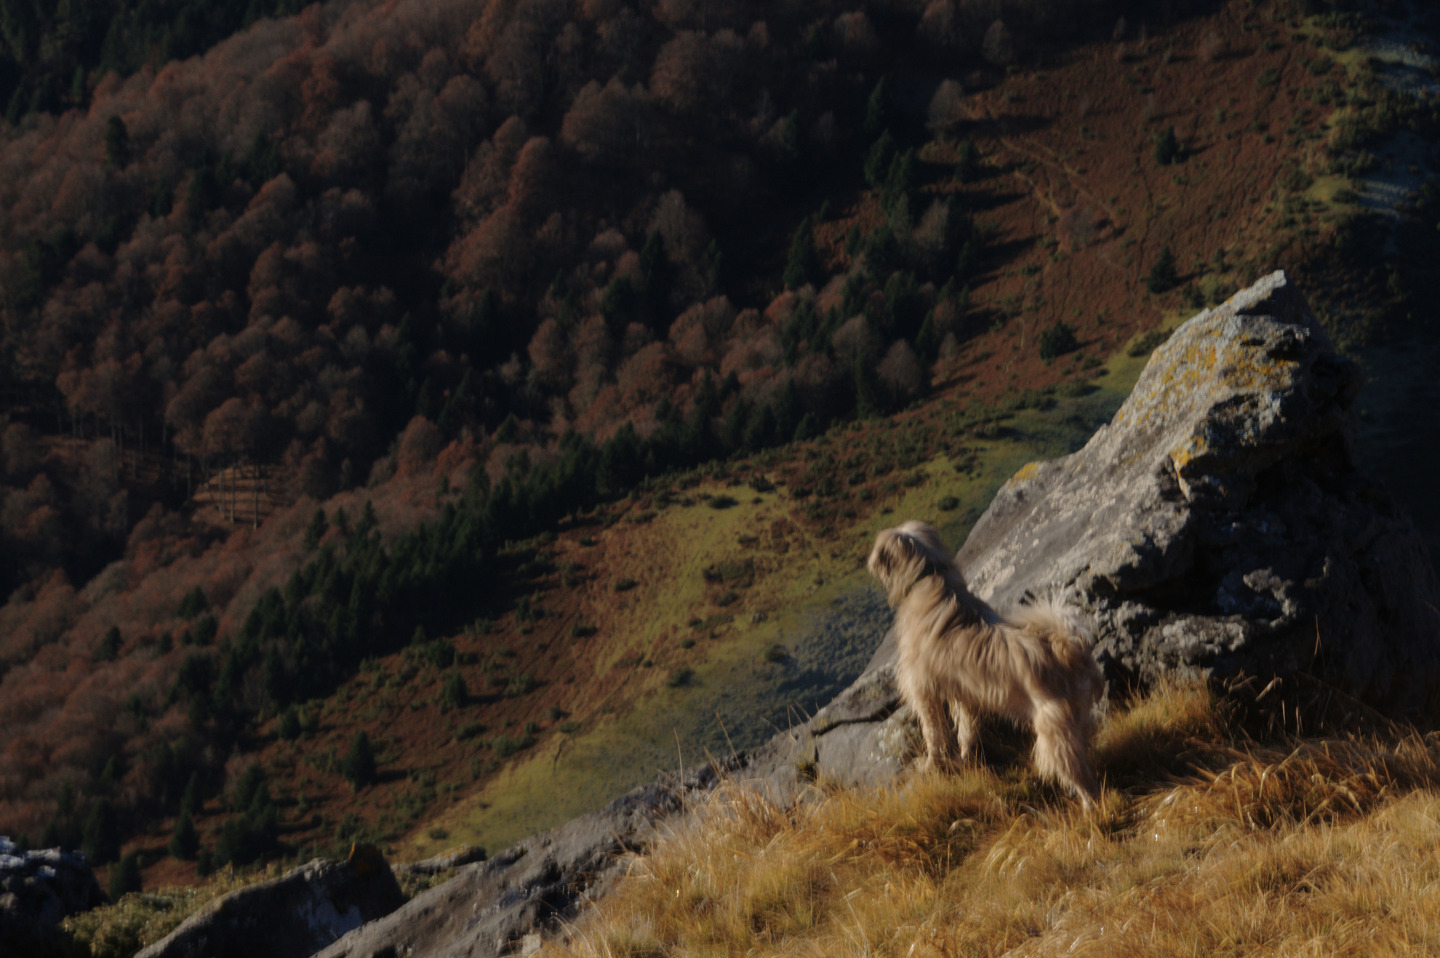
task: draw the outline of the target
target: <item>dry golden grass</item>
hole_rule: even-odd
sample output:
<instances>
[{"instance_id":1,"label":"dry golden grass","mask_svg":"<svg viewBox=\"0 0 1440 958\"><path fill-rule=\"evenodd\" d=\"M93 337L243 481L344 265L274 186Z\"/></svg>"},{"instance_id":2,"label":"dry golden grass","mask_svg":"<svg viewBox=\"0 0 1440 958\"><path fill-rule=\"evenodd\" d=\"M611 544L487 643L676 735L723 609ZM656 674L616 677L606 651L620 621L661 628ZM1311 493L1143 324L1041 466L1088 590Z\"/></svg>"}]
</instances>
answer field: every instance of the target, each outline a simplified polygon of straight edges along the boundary
<instances>
[{"instance_id":1,"label":"dry golden grass","mask_svg":"<svg viewBox=\"0 0 1440 958\"><path fill-rule=\"evenodd\" d=\"M981 767L956 776L914 776L895 787L874 790L820 789L792 808L779 807L738 782L715 794L694 821L630 864L628 876L551 951L572 956L724 955L1096 955L1378 955L1440 951L1440 739L1405 730L1316 740L1278 734L1260 742L1244 734L1235 700L1198 687L1168 686L1111 715L1096 744L1097 766L1107 783L1100 810L1092 817L1018 767L999 774Z\"/></svg>"}]
</instances>

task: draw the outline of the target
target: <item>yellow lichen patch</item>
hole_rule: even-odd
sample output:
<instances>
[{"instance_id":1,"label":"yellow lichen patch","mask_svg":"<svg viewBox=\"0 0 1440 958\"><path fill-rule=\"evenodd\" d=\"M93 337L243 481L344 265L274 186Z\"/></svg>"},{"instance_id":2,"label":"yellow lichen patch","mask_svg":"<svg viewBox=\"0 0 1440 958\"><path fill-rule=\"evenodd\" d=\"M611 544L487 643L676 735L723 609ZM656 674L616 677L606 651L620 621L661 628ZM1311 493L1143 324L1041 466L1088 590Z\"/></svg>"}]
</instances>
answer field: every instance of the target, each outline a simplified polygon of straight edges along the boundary
<instances>
[{"instance_id":1,"label":"yellow lichen patch","mask_svg":"<svg viewBox=\"0 0 1440 958\"><path fill-rule=\"evenodd\" d=\"M1203 435L1193 435L1169 452L1169 456L1177 473L1183 474L1188 466L1196 459L1210 451L1210 447Z\"/></svg>"},{"instance_id":2,"label":"yellow lichen patch","mask_svg":"<svg viewBox=\"0 0 1440 958\"><path fill-rule=\"evenodd\" d=\"M1027 463L1018 470L1005 485L1005 489L1009 489L1026 482L1033 478L1040 470L1042 463L1036 461L1032 461Z\"/></svg>"}]
</instances>

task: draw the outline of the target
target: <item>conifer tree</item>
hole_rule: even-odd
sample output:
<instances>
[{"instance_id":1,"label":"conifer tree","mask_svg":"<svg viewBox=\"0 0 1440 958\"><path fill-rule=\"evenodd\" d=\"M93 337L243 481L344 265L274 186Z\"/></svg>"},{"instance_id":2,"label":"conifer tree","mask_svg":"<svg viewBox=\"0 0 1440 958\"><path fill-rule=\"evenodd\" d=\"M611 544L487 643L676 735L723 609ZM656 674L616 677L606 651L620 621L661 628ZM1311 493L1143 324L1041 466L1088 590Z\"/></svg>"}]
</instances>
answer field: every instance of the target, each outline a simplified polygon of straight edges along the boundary
<instances>
[{"instance_id":1,"label":"conifer tree","mask_svg":"<svg viewBox=\"0 0 1440 958\"><path fill-rule=\"evenodd\" d=\"M192 816L200 811L203 801L200 792L200 781L198 772L192 772L181 798L180 807L180 812L189 812Z\"/></svg>"},{"instance_id":2,"label":"conifer tree","mask_svg":"<svg viewBox=\"0 0 1440 958\"><path fill-rule=\"evenodd\" d=\"M819 272L820 263L814 243L812 221L807 217L801 223L794 234L786 267L783 276L783 282L787 289L797 289L815 280Z\"/></svg>"},{"instance_id":3,"label":"conifer tree","mask_svg":"<svg viewBox=\"0 0 1440 958\"><path fill-rule=\"evenodd\" d=\"M852 372L855 395L855 408L857 417L863 419L875 418L884 412L880 384L873 364L857 356L852 367Z\"/></svg>"},{"instance_id":4,"label":"conifer tree","mask_svg":"<svg viewBox=\"0 0 1440 958\"><path fill-rule=\"evenodd\" d=\"M867 100L864 124L864 132L873 135L887 130L890 119L891 107L889 90L883 75L877 82Z\"/></svg>"},{"instance_id":5,"label":"conifer tree","mask_svg":"<svg viewBox=\"0 0 1440 958\"><path fill-rule=\"evenodd\" d=\"M791 440L804 413L802 400L794 379L788 379L775 407L775 431L780 442L787 442Z\"/></svg>"},{"instance_id":6,"label":"conifer tree","mask_svg":"<svg viewBox=\"0 0 1440 958\"><path fill-rule=\"evenodd\" d=\"M142 887L141 871L136 853L132 852L123 856L111 871L108 883L108 895L113 900L117 900L127 893L140 891Z\"/></svg>"},{"instance_id":7,"label":"conifer tree","mask_svg":"<svg viewBox=\"0 0 1440 958\"><path fill-rule=\"evenodd\" d=\"M168 850L171 857L182 860L194 860L199 850L199 835L189 810L182 809L174 827L168 846Z\"/></svg>"},{"instance_id":8,"label":"conifer tree","mask_svg":"<svg viewBox=\"0 0 1440 958\"><path fill-rule=\"evenodd\" d=\"M720 395L713 378L707 369L702 374L694 396L691 413L686 423L684 440L685 452L691 462L706 462L717 454L714 444L712 422L720 413Z\"/></svg>"},{"instance_id":9,"label":"conifer tree","mask_svg":"<svg viewBox=\"0 0 1440 958\"><path fill-rule=\"evenodd\" d=\"M908 199L914 188L917 171L917 160L915 151L911 149L894 156L887 171L882 194L882 207L888 211L893 210L902 199Z\"/></svg>"},{"instance_id":10,"label":"conifer tree","mask_svg":"<svg viewBox=\"0 0 1440 958\"><path fill-rule=\"evenodd\" d=\"M643 315L643 321L655 329L662 330L667 323L670 292L674 281L674 270L665 250L663 238L658 230L651 230L640 253L640 286L638 292L639 305Z\"/></svg>"},{"instance_id":11,"label":"conifer tree","mask_svg":"<svg viewBox=\"0 0 1440 958\"><path fill-rule=\"evenodd\" d=\"M1062 321L1058 321L1053 325L1047 328L1041 334L1039 347L1040 357L1044 363L1048 363L1059 356L1079 348L1079 344L1073 328Z\"/></svg>"},{"instance_id":12,"label":"conifer tree","mask_svg":"<svg viewBox=\"0 0 1440 958\"><path fill-rule=\"evenodd\" d=\"M751 452L758 451L774 444L776 440L777 429L776 418L770 406L764 404L750 416L742 440L745 450Z\"/></svg>"},{"instance_id":13,"label":"conifer tree","mask_svg":"<svg viewBox=\"0 0 1440 958\"><path fill-rule=\"evenodd\" d=\"M341 773L356 791L362 789L376 782L377 772L376 762L372 744L368 736L364 731L359 731L353 741L352 745L342 762Z\"/></svg>"},{"instance_id":14,"label":"conifer tree","mask_svg":"<svg viewBox=\"0 0 1440 958\"><path fill-rule=\"evenodd\" d=\"M1173 124L1163 132L1155 137L1155 157L1158 165L1170 165L1179 162L1183 159L1183 149L1176 135Z\"/></svg>"},{"instance_id":15,"label":"conifer tree","mask_svg":"<svg viewBox=\"0 0 1440 958\"><path fill-rule=\"evenodd\" d=\"M468 698L468 691L462 675L456 670L451 670L446 676L442 689L442 706L446 709L458 708L464 705Z\"/></svg>"},{"instance_id":16,"label":"conifer tree","mask_svg":"<svg viewBox=\"0 0 1440 958\"><path fill-rule=\"evenodd\" d=\"M191 621L209 608L208 600L201 586L196 586L183 597L177 609L177 616L186 621Z\"/></svg>"},{"instance_id":17,"label":"conifer tree","mask_svg":"<svg viewBox=\"0 0 1440 958\"><path fill-rule=\"evenodd\" d=\"M102 662L113 661L118 657L118 653L123 641L121 633L118 626L112 625L105 634L96 650L95 659Z\"/></svg>"},{"instance_id":18,"label":"conifer tree","mask_svg":"<svg viewBox=\"0 0 1440 958\"><path fill-rule=\"evenodd\" d=\"M1164 245L1146 279L1147 288L1153 294L1161 294L1173 288L1179 282L1178 269L1174 256L1169 246Z\"/></svg>"},{"instance_id":19,"label":"conifer tree","mask_svg":"<svg viewBox=\"0 0 1440 958\"><path fill-rule=\"evenodd\" d=\"M917 351L922 359L926 364L933 364L938 355L940 339L936 327L934 316L935 310L932 308L927 311L916 338L915 346Z\"/></svg>"},{"instance_id":20,"label":"conifer tree","mask_svg":"<svg viewBox=\"0 0 1440 958\"><path fill-rule=\"evenodd\" d=\"M82 849L92 864L106 864L114 861L119 857L120 845L119 827L115 809L109 799L102 797L94 802L82 828Z\"/></svg>"},{"instance_id":21,"label":"conifer tree","mask_svg":"<svg viewBox=\"0 0 1440 958\"><path fill-rule=\"evenodd\" d=\"M872 144L866 156L863 169L864 178L869 186L876 189L883 184L897 152L894 140L888 130L884 130Z\"/></svg>"},{"instance_id":22,"label":"conifer tree","mask_svg":"<svg viewBox=\"0 0 1440 958\"><path fill-rule=\"evenodd\" d=\"M967 137L957 145L957 158L954 170L954 179L960 183L969 183L974 181L978 172L978 156L973 140Z\"/></svg>"},{"instance_id":23,"label":"conifer tree","mask_svg":"<svg viewBox=\"0 0 1440 958\"><path fill-rule=\"evenodd\" d=\"M324 508L317 509L306 529L304 536L304 546L307 552L312 551L317 547L329 527Z\"/></svg>"},{"instance_id":24,"label":"conifer tree","mask_svg":"<svg viewBox=\"0 0 1440 958\"><path fill-rule=\"evenodd\" d=\"M117 169L122 169L127 166L130 160L130 146L128 130L122 118L116 114L108 119L106 129L106 153L108 162Z\"/></svg>"}]
</instances>

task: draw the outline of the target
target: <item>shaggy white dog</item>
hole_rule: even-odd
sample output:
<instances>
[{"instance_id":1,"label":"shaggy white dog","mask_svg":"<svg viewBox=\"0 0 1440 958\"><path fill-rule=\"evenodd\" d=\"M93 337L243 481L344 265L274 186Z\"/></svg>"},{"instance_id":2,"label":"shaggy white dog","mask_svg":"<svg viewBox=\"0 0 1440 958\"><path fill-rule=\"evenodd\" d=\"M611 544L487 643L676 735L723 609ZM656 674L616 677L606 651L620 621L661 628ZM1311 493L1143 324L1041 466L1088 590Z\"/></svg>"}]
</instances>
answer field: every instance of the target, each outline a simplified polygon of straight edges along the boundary
<instances>
[{"instance_id":1,"label":"shaggy white dog","mask_svg":"<svg viewBox=\"0 0 1440 958\"><path fill-rule=\"evenodd\" d=\"M879 533L866 566L882 585L895 615L898 650L897 679L901 695L919 716L927 751L926 768L947 768L970 756L978 736L977 718L990 713L1032 726L1035 733L1034 763L1038 773L1067 787L1090 809L1098 796L1097 782L1087 754L1094 727L1094 707L1103 692L1103 676L1091 653L1092 637L1083 624L1053 601L1020 608L1005 619L972 594L933 527L913 520Z\"/></svg>"}]
</instances>

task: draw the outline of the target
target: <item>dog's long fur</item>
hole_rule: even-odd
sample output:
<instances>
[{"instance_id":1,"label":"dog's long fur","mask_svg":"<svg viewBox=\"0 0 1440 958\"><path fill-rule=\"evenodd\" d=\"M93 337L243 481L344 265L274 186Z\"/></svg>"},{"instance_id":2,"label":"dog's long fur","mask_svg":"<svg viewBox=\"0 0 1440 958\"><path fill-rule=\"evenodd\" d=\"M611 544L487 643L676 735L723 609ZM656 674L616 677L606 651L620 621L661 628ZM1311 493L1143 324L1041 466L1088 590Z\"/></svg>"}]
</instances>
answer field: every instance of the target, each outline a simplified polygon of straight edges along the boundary
<instances>
[{"instance_id":1,"label":"dog's long fur","mask_svg":"<svg viewBox=\"0 0 1440 958\"><path fill-rule=\"evenodd\" d=\"M1098 785L1087 754L1094 727L1093 709L1103 691L1103 678L1090 650L1094 642L1085 625L1052 600L1019 609L1005 619L972 594L933 527L913 520L879 533L866 566L883 586L895 615L898 650L897 679L902 696L919 716L927 751L925 766L944 768L969 758L978 738L977 718L990 713L1031 725L1035 732L1034 764L1039 773L1071 789L1088 809L1098 796Z\"/></svg>"}]
</instances>

